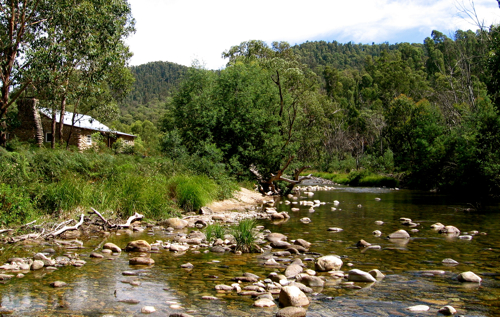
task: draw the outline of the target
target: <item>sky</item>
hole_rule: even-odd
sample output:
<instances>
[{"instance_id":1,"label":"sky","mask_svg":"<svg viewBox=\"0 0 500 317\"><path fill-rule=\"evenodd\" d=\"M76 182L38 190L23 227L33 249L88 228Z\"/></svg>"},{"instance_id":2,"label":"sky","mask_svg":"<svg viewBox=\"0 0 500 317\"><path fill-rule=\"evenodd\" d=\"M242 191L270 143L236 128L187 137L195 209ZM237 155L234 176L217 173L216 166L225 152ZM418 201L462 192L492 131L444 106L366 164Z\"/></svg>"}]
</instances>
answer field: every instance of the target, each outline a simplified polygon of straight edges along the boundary
<instances>
[{"instance_id":1,"label":"sky","mask_svg":"<svg viewBox=\"0 0 500 317\"><path fill-rule=\"evenodd\" d=\"M478 29L475 22L465 14L464 8L469 14L474 7L479 21L487 26L500 23L500 11L497 0L416 0L260 0L129 0L136 25L136 33L130 36L126 41L134 55L129 64L134 66L156 61L167 61L187 66L191 66L195 60L208 69L222 69L227 61L221 58L221 54L232 46L251 40L262 40L268 43L275 41L286 41L293 45L308 41L347 42L370 44L387 42L392 43L408 42L413 43L423 43L425 38L431 36L432 30L437 30L451 37L456 30Z\"/></svg>"}]
</instances>

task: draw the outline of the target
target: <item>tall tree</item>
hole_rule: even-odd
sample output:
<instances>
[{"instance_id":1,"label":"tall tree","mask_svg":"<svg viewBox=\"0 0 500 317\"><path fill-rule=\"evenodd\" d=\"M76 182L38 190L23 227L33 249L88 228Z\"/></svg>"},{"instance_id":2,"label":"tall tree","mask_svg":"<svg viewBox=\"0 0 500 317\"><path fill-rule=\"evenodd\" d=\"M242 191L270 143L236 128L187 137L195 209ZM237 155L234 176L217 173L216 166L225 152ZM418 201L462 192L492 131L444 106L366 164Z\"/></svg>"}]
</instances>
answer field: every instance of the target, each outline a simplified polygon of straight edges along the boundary
<instances>
[{"instance_id":1,"label":"tall tree","mask_svg":"<svg viewBox=\"0 0 500 317\"><path fill-rule=\"evenodd\" d=\"M46 24L49 17L43 14L39 9L41 4L45 0L0 0L0 77L1 85L0 89L1 93L0 100L0 146L4 146L6 141L6 118L8 110L18 97L29 85L29 81L21 81L21 74L29 60L21 60L20 56L26 53L27 46L31 42L38 36L40 31ZM16 93L10 95L13 87L17 87Z\"/></svg>"}]
</instances>

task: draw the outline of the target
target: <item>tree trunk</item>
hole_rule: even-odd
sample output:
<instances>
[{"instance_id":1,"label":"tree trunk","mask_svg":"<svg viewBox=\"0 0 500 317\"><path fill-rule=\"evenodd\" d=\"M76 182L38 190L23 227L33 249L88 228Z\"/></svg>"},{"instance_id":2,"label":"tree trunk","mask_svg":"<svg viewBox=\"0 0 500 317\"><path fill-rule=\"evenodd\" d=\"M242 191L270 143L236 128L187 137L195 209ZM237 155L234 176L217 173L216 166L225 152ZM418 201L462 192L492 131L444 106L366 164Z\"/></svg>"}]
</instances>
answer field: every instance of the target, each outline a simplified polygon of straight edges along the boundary
<instances>
[{"instance_id":1,"label":"tree trunk","mask_svg":"<svg viewBox=\"0 0 500 317\"><path fill-rule=\"evenodd\" d=\"M259 184L258 187L259 191L264 195L285 195L289 193L293 190L294 186L301 183L304 179L309 179L313 176L311 174L307 176L299 177L300 173L310 166L305 166L299 169L295 170L292 180L283 176L284 171L286 170L291 162L295 158L292 155L288 160L284 167L276 172L275 174L271 173L269 177L265 178L261 175L256 166L252 164L250 167L250 171L254 174ZM275 182L282 181L289 183L287 186L287 189L284 194Z\"/></svg>"},{"instance_id":2,"label":"tree trunk","mask_svg":"<svg viewBox=\"0 0 500 317\"><path fill-rule=\"evenodd\" d=\"M64 142L63 135L64 120L66 104L67 99L65 94L62 98L61 103L61 110L59 124L58 138L59 142L61 145L62 146Z\"/></svg>"},{"instance_id":3,"label":"tree trunk","mask_svg":"<svg viewBox=\"0 0 500 317\"><path fill-rule=\"evenodd\" d=\"M54 149L55 149L55 145L56 127L56 111L54 107L52 110L52 119L51 132L52 136L51 143L51 148Z\"/></svg>"}]
</instances>

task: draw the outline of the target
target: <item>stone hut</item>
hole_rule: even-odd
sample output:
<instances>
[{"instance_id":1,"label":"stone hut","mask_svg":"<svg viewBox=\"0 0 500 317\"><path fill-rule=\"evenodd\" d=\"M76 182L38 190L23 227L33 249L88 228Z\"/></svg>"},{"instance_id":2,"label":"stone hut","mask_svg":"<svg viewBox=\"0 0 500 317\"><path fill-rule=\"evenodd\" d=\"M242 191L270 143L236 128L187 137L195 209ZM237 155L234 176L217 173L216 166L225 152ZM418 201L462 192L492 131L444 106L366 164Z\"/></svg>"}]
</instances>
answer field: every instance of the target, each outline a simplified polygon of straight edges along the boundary
<instances>
[{"instance_id":1,"label":"stone hut","mask_svg":"<svg viewBox=\"0 0 500 317\"><path fill-rule=\"evenodd\" d=\"M136 137L137 136L113 130L88 115L76 114L67 111L62 119L65 142L69 140L69 145L77 146L81 150L87 149L95 145L95 140L92 140L92 134L98 132L105 137L106 144L110 148L118 139L122 139L126 144L133 145ZM25 98L17 101L18 109L18 118L20 126L8 132L7 137L9 139L16 137L22 141L34 141L39 144L51 142L53 137L51 129L52 123L52 109L38 108L37 106L38 100L31 98ZM60 112L56 110L56 125L58 130L61 123Z\"/></svg>"}]
</instances>

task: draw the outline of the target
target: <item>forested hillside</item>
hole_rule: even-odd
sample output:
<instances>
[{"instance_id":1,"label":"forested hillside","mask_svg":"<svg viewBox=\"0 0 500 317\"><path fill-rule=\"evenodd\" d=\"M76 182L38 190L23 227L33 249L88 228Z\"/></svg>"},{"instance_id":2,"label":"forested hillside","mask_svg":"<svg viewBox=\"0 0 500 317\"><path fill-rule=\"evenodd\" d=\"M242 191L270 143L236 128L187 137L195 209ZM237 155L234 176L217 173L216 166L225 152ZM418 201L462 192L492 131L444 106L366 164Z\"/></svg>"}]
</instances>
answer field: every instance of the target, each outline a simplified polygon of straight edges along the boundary
<instances>
[{"instance_id":1,"label":"forested hillside","mask_svg":"<svg viewBox=\"0 0 500 317\"><path fill-rule=\"evenodd\" d=\"M165 109L165 103L170 94L176 87L186 72L188 67L174 63L157 61L137 66L130 67L130 70L135 80L130 92L124 100L120 103L121 117L120 121L130 124L138 120L148 120L156 122L163 114Z\"/></svg>"}]
</instances>

